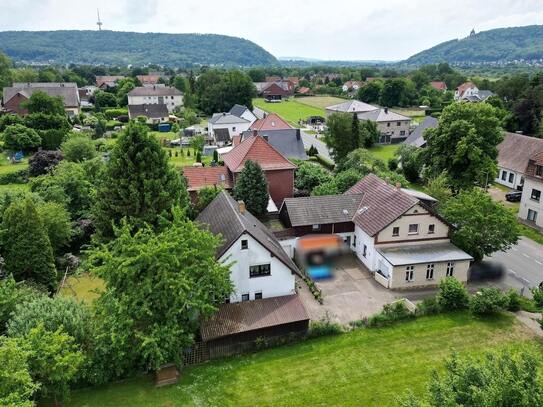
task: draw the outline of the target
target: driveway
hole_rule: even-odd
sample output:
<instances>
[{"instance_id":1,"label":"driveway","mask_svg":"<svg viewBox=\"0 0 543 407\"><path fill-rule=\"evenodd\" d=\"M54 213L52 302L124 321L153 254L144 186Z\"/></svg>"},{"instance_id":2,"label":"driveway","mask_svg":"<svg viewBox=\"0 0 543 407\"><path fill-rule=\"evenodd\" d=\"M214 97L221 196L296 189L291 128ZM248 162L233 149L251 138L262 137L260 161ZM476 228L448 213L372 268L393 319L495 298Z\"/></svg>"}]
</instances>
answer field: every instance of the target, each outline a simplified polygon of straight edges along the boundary
<instances>
[{"instance_id":1,"label":"driveway","mask_svg":"<svg viewBox=\"0 0 543 407\"><path fill-rule=\"evenodd\" d=\"M353 256L345 256L336 265L334 279L320 281L316 283L322 292L324 301L322 305L317 302L304 282L300 281L299 294L312 320L320 320L328 315L331 320L343 324L370 316L381 310L384 305L393 301L402 295L388 290L376 282L364 265Z\"/></svg>"},{"instance_id":2,"label":"driveway","mask_svg":"<svg viewBox=\"0 0 543 407\"><path fill-rule=\"evenodd\" d=\"M311 145L315 146L319 154L320 155L333 162L333 160L331 156L328 148L326 144L321 140L315 137L315 135L306 133L301 129L301 135L305 150L310 149Z\"/></svg>"}]
</instances>

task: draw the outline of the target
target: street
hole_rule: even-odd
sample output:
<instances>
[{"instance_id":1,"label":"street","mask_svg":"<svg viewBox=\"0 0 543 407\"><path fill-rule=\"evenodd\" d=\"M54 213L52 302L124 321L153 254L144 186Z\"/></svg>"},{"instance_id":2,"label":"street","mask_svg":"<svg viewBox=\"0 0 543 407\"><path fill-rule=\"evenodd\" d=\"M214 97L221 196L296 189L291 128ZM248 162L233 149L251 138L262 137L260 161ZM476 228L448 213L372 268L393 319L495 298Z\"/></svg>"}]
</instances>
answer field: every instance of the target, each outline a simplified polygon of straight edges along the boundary
<instances>
[{"instance_id":1,"label":"street","mask_svg":"<svg viewBox=\"0 0 543 407\"><path fill-rule=\"evenodd\" d=\"M316 138L314 134L309 134L305 133L303 129L301 129L301 134L305 149L309 149L312 145L318 150L318 154L329 160L334 161L330 155L328 148L324 142Z\"/></svg>"}]
</instances>

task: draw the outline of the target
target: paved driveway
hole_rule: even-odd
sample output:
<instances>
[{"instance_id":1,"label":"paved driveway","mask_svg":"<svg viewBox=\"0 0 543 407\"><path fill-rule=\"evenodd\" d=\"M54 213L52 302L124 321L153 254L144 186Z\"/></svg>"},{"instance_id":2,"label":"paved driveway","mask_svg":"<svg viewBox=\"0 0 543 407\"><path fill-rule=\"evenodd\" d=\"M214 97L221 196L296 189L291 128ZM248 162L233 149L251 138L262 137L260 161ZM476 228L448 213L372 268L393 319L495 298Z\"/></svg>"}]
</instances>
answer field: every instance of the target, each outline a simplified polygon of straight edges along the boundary
<instances>
[{"instance_id":1,"label":"paved driveway","mask_svg":"<svg viewBox=\"0 0 543 407\"><path fill-rule=\"evenodd\" d=\"M331 320L345 324L351 321L367 317L381 310L384 305L393 301L402 295L388 290L376 282L367 269L353 256L345 256L336 266L334 279L324 280L316 283L323 293L324 302L321 306L315 299L304 282L300 280L299 294L312 320L320 320L328 314Z\"/></svg>"},{"instance_id":2,"label":"paved driveway","mask_svg":"<svg viewBox=\"0 0 543 407\"><path fill-rule=\"evenodd\" d=\"M315 135L306 133L301 129L301 135L305 150L310 149L311 145L315 146L319 154L329 160L333 161L328 148L326 144L321 140L315 137Z\"/></svg>"}]
</instances>

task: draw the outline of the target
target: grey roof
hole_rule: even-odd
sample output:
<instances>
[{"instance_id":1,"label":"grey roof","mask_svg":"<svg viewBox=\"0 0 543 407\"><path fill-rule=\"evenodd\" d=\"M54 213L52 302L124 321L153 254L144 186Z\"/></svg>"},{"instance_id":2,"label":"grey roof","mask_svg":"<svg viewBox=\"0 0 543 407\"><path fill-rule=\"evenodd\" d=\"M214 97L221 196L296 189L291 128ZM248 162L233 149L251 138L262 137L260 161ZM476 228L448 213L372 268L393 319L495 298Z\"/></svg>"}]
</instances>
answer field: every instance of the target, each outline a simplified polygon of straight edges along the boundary
<instances>
[{"instance_id":1,"label":"grey roof","mask_svg":"<svg viewBox=\"0 0 543 407\"><path fill-rule=\"evenodd\" d=\"M257 134L263 137L274 148L287 158L291 158L303 160L307 160L308 159L300 133L300 129L279 129L277 130L261 130L257 131ZM255 134L253 131L247 131L242 133L241 141Z\"/></svg>"},{"instance_id":2,"label":"grey roof","mask_svg":"<svg viewBox=\"0 0 543 407\"><path fill-rule=\"evenodd\" d=\"M172 87L160 86L144 86L140 87L137 87L131 90L128 94L128 96L181 96L184 94L176 88Z\"/></svg>"},{"instance_id":3,"label":"grey roof","mask_svg":"<svg viewBox=\"0 0 543 407\"><path fill-rule=\"evenodd\" d=\"M411 118L394 112L389 109L382 108L375 110L356 114L359 120L368 120L378 122L401 121L411 121Z\"/></svg>"},{"instance_id":4,"label":"grey roof","mask_svg":"<svg viewBox=\"0 0 543 407\"><path fill-rule=\"evenodd\" d=\"M135 118L139 116L145 116L152 119L157 118L164 118L169 116L169 112L167 106L164 104L143 104L139 105L128 105L129 115L130 118Z\"/></svg>"},{"instance_id":5,"label":"grey roof","mask_svg":"<svg viewBox=\"0 0 543 407\"><path fill-rule=\"evenodd\" d=\"M196 220L199 223L208 225L210 231L215 234L220 234L223 239L223 243L219 248L216 255L219 259L228 249L244 233L248 233L295 273L300 273L297 267L281 246L277 239L272 232L247 210L243 214L240 213L238 204L230 194L223 190L217 196L199 215Z\"/></svg>"},{"instance_id":6,"label":"grey roof","mask_svg":"<svg viewBox=\"0 0 543 407\"><path fill-rule=\"evenodd\" d=\"M349 195L334 195L316 196L292 198L286 198L283 203L281 209L286 208L292 227L320 224L326 224L347 222L351 222L358 208L363 194L351 194Z\"/></svg>"},{"instance_id":7,"label":"grey roof","mask_svg":"<svg viewBox=\"0 0 543 407\"><path fill-rule=\"evenodd\" d=\"M214 129L214 137L216 142L229 142L231 138L230 137L229 129L227 128L220 128L218 129Z\"/></svg>"},{"instance_id":8,"label":"grey roof","mask_svg":"<svg viewBox=\"0 0 543 407\"><path fill-rule=\"evenodd\" d=\"M423 201L433 202L437 202L437 199L423 192L411 189L403 188L401 188L402 191L410 195Z\"/></svg>"},{"instance_id":9,"label":"grey roof","mask_svg":"<svg viewBox=\"0 0 543 407\"><path fill-rule=\"evenodd\" d=\"M438 119L431 116L426 116L423 122L418 125L410 134L405 141L405 145L406 144L412 145L416 147L421 147L425 146L426 142L423 137L425 130L429 128L436 128L438 125Z\"/></svg>"},{"instance_id":10,"label":"grey roof","mask_svg":"<svg viewBox=\"0 0 543 407\"><path fill-rule=\"evenodd\" d=\"M445 243L417 245L415 246L406 246L376 249L392 266L397 266L426 263L433 263L453 261L473 260L473 257L463 251L450 242Z\"/></svg>"},{"instance_id":11,"label":"grey roof","mask_svg":"<svg viewBox=\"0 0 543 407\"><path fill-rule=\"evenodd\" d=\"M249 121L243 118L234 115L229 113L224 112L222 113L215 113L212 117L208 122L212 124L228 124L245 123L249 123Z\"/></svg>"},{"instance_id":12,"label":"grey roof","mask_svg":"<svg viewBox=\"0 0 543 407\"><path fill-rule=\"evenodd\" d=\"M494 95L494 94L492 91L488 90L479 90L478 94L477 94L482 101L483 101L490 97Z\"/></svg>"},{"instance_id":13,"label":"grey roof","mask_svg":"<svg viewBox=\"0 0 543 407\"><path fill-rule=\"evenodd\" d=\"M236 104L230 109L229 114L233 115L237 117L241 117L244 113L245 111L249 110L246 106L237 104Z\"/></svg>"},{"instance_id":14,"label":"grey roof","mask_svg":"<svg viewBox=\"0 0 543 407\"><path fill-rule=\"evenodd\" d=\"M63 100L65 107L77 107L80 105L80 101L77 84L68 82L64 83L51 83L32 82L28 83L14 83L12 87L7 87L3 88L3 99L5 104L8 101L14 96L19 93L28 98L36 91L42 91L53 97L60 96Z\"/></svg>"},{"instance_id":15,"label":"grey roof","mask_svg":"<svg viewBox=\"0 0 543 407\"><path fill-rule=\"evenodd\" d=\"M365 112L373 111L379 109L378 107L356 100L351 100L342 103L331 106L326 107L326 110L338 112L360 113Z\"/></svg>"},{"instance_id":16,"label":"grey roof","mask_svg":"<svg viewBox=\"0 0 543 407\"><path fill-rule=\"evenodd\" d=\"M528 164L530 157L535 154L543 152L543 139L522 135L520 134L505 132L503 141L497 146L498 150L498 166L519 173L524 173Z\"/></svg>"},{"instance_id":17,"label":"grey roof","mask_svg":"<svg viewBox=\"0 0 543 407\"><path fill-rule=\"evenodd\" d=\"M266 116L266 112L263 110L257 107L256 106L253 110L253 114L258 118L256 119L262 119Z\"/></svg>"}]
</instances>

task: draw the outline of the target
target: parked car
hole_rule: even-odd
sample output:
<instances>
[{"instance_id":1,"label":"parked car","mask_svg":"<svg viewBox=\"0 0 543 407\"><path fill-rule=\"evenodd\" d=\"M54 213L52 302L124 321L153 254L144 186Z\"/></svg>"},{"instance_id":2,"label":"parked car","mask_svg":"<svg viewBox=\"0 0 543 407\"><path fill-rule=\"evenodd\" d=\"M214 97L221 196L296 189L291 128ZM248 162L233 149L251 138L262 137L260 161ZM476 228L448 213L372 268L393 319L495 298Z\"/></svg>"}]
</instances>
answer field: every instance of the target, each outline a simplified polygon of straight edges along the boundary
<instances>
[{"instance_id":1,"label":"parked car","mask_svg":"<svg viewBox=\"0 0 543 407\"><path fill-rule=\"evenodd\" d=\"M505 198L507 201L512 202L519 202L521 201L522 193L521 191L512 191L507 193L506 192Z\"/></svg>"}]
</instances>

